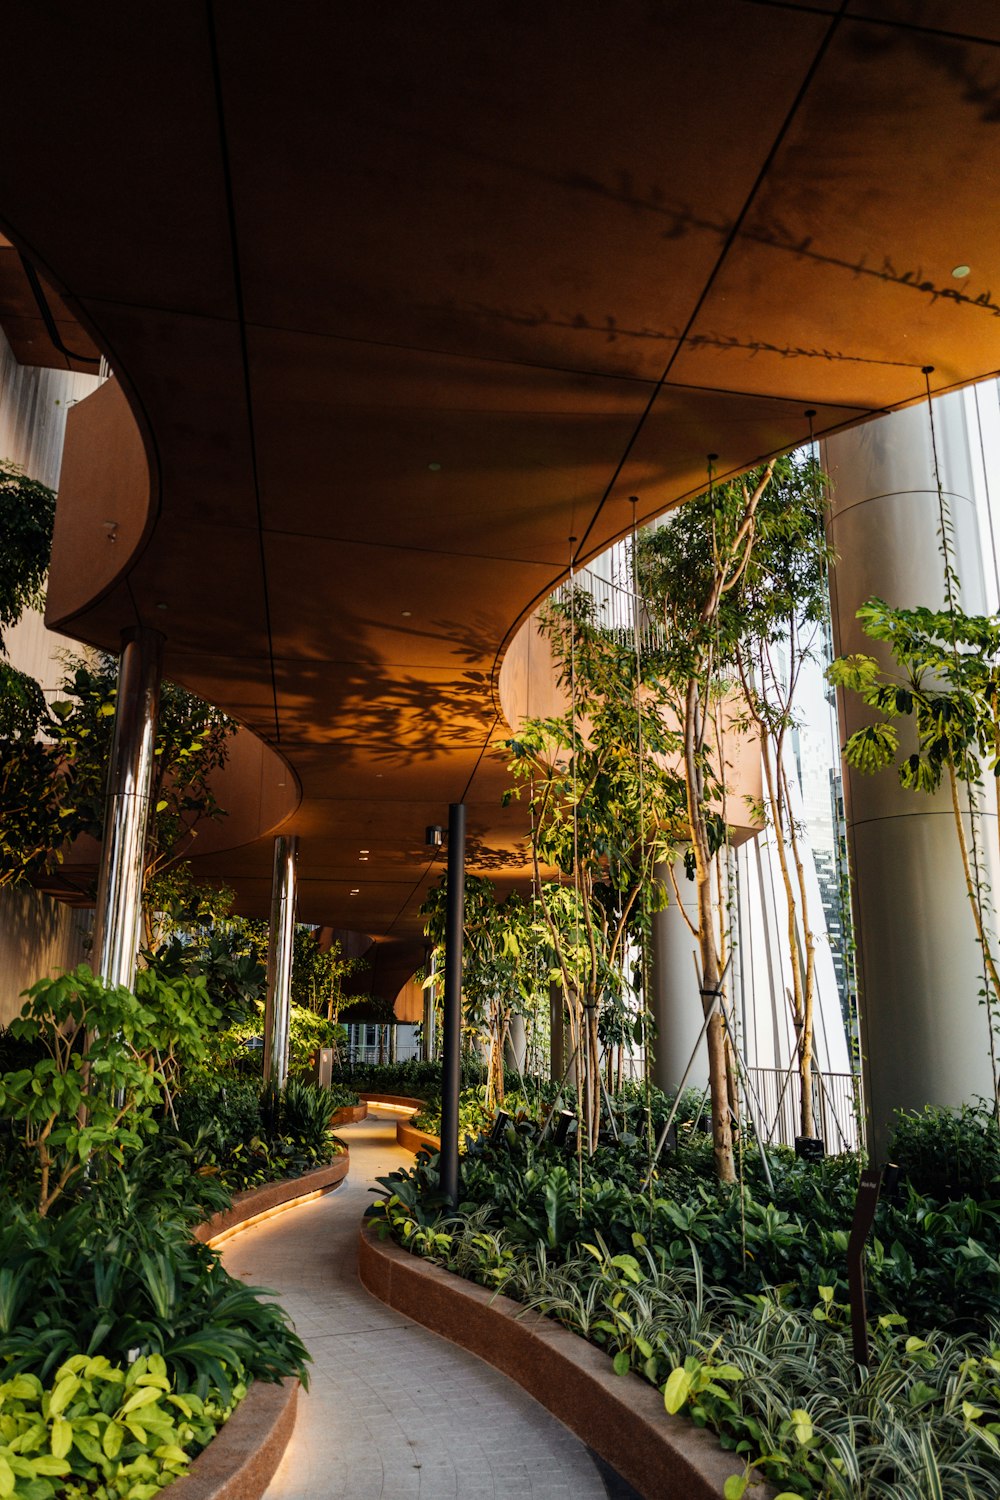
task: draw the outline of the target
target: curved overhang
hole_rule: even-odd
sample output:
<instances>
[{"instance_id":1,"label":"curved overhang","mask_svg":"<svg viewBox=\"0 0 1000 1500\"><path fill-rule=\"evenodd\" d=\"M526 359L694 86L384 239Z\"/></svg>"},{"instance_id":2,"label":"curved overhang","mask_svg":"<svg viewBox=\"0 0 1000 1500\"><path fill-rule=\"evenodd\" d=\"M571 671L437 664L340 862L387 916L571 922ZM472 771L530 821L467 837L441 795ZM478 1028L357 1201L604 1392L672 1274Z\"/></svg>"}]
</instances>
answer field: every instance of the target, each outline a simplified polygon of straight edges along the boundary
<instances>
[{"instance_id":1,"label":"curved overhang","mask_svg":"<svg viewBox=\"0 0 1000 1500\"><path fill-rule=\"evenodd\" d=\"M305 3L281 12L242 0L184 0L152 10L113 0L98 8L12 0L3 27L12 66L1 94L0 221L115 369L141 431L151 483L141 542L112 585L79 600L60 628L111 649L136 621L166 631L168 673L228 709L284 754L302 786L302 802L287 827L301 836L301 914L378 936L388 971L421 951L418 905L437 871L422 838L457 799L469 805L470 867L513 880L520 869L521 811L501 808L496 675L506 642L575 556L586 560L629 527L633 494L642 520L698 491L710 451L726 475L802 440L921 399L927 366L939 391L1000 367L1000 245L993 208L1000 171L1000 19L991 0L715 0L699 7L629 1L614 8L512 3L489 11L452 3L374 11ZM203 866L236 882L248 910L265 910L272 852L262 841Z\"/></svg>"}]
</instances>

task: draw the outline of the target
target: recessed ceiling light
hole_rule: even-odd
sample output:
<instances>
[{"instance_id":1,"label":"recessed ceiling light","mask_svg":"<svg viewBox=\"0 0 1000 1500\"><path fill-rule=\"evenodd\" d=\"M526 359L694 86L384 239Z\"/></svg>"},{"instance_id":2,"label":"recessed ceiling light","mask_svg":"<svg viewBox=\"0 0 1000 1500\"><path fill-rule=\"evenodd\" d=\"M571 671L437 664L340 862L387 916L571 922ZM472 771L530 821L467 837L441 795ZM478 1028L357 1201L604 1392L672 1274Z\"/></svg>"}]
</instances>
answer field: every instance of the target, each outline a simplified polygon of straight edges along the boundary
<instances>
[{"instance_id":1,"label":"recessed ceiling light","mask_svg":"<svg viewBox=\"0 0 1000 1500\"><path fill-rule=\"evenodd\" d=\"M157 610L162 611L166 611L168 607L167 602L158 602L155 606Z\"/></svg>"},{"instance_id":2,"label":"recessed ceiling light","mask_svg":"<svg viewBox=\"0 0 1000 1500\"><path fill-rule=\"evenodd\" d=\"M441 462L432 462L427 465L430 472L440 472L442 468Z\"/></svg>"},{"instance_id":3,"label":"recessed ceiling light","mask_svg":"<svg viewBox=\"0 0 1000 1500\"><path fill-rule=\"evenodd\" d=\"M364 848L359 850L360 855L366 855L370 853L370 849Z\"/></svg>"},{"instance_id":4,"label":"recessed ceiling light","mask_svg":"<svg viewBox=\"0 0 1000 1500\"><path fill-rule=\"evenodd\" d=\"M402 617L409 618L413 615L411 610L402 610L401 613Z\"/></svg>"},{"instance_id":5,"label":"recessed ceiling light","mask_svg":"<svg viewBox=\"0 0 1000 1500\"><path fill-rule=\"evenodd\" d=\"M963 264L959 264L953 268L951 275L957 279L962 279L969 276L971 270L970 266Z\"/></svg>"},{"instance_id":6,"label":"recessed ceiling light","mask_svg":"<svg viewBox=\"0 0 1000 1500\"><path fill-rule=\"evenodd\" d=\"M349 893L351 896L355 896L360 893L360 888L352 888Z\"/></svg>"}]
</instances>

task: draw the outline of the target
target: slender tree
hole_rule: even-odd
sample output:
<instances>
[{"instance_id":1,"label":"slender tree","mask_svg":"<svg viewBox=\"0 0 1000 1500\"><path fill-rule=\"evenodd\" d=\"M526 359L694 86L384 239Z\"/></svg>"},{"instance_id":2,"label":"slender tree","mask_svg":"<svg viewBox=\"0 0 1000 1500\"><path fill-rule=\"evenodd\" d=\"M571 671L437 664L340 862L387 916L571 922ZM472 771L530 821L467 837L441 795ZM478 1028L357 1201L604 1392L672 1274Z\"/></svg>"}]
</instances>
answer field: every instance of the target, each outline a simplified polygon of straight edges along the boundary
<instances>
[{"instance_id":1,"label":"slender tree","mask_svg":"<svg viewBox=\"0 0 1000 1500\"><path fill-rule=\"evenodd\" d=\"M526 721L508 745L515 795L526 792L532 809L534 875L545 935L554 959L552 979L561 986L583 1100L583 1131L589 1151L596 1148L601 1114L601 1012L620 998L629 984L629 937L638 937L663 895L653 875L679 828L683 786L670 764L677 751L677 737L659 712L658 683L636 659L633 643L602 624L600 607L586 591L572 586L542 614L541 625L550 642L560 680L572 700L565 715Z\"/></svg>"},{"instance_id":2,"label":"slender tree","mask_svg":"<svg viewBox=\"0 0 1000 1500\"><path fill-rule=\"evenodd\" d=\"M725 962L718 923L719 885L716 857L728 838L725 820L719 809L724 790L717 739L718 705L733 658L735 612L727 607L749 566L757 533L757 511L775 471L774 462L734 483L711 488L707 496L678 508L663 525L642 536L639 555L639 577L648 612L662 625L662 641L655 654L658 676L667 702L680 726L686 802L687 870L695 884L700 988L706 1016L715 1169L721 1181L735 1181L731 1113L736 1097L735 1078L722 1007Z\"/></svg>"},{"instance_id":3,"label":"slender tree","mask_svg":"<svg viewBox=\"0 0 1000 1500\"><path fill-rule=\"evenodd\" d=\"M486 1104L490 1108L503 1106L505 1093L504 1052L513 1014L534 1014L547 996L534 966L527 961L532 951L536 918L530 903L523 902L516 892L500 900L493 882L486 877L468 876L465 883L462 1000L463 1024L471 1037L486 1035L488 1047ZM425 930L439 952L438 973L443 975L447 896L446 876L424 902Z\"/></svg>"},{"instance_id":4,"label":"slender tree","mask_svg":"<svg viewBox=\"0 0 1000 1500\"><path fill-rule=\"evenodd\" d=\"M811 917L800 826L794 815L788 765L790 733L797 727L796 701L804 666L817 660L828 615L827 571L831 555L824 527L825 482L814 459L781 461L757 509L755 545L731 602L734 612L733 657L747 720L760 745L765 815L774 829L776 851L785 897L792 988L790 998L796 1041L800 1091L800 1131L803 1136L815 1136L813 1101L813 1044L816 991L816 938Z\"/></svg>"}]
</instances>

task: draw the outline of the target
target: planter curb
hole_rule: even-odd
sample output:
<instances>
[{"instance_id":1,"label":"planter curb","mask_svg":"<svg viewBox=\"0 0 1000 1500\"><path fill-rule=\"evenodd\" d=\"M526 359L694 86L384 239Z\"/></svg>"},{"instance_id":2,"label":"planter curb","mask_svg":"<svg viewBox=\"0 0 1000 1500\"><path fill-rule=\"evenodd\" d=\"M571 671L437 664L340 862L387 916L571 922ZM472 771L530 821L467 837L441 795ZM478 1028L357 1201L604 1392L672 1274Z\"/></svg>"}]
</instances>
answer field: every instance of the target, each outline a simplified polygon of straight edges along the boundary
<instances>
[{"instance_id":1,"label":"planter curb","mask_svg":"<svg viewBox=\"0 0 1000 1500\"><path fill-rule=\"evenodd\" d=\"M295 1420L299 1382L296 1378L276 1384L252 1383L244 1399L215 1437L191 1465L187 1473L171 1483L169 1493L178 1500L259 1500L273 1477L290 1438Z\"/></svg>"},{"instance_id":2,"label":"planter curb","mask_svg":"<svg viewBox=\"0 0 1000 1500\"><path fill-rule=\"evenodd\" d=\"M362 1122L367 1116L368 1112L367 1103L363 1102L356 1106L344 1106L333 1112L330 1121L331 1127L335 1129L341 1126Z\"/></svg>"},{"instance_id":3,"label":"planter curb","mask_svg":"<svg viewBox=\"0 0 1000 1500\"><path fill-rule=\"evenodd\" d=\"M441 1143L439 1137L414 1127L410 1122L401 1120L396 1123L396 1134L397 1144L412 1153L416 1154L422 1149L426 1148L434 1152L440 1151Z\"/></svg>"},{"instance_id":4,"label":"planter curb","mask_svg":"<svg viewBox=\"0 0 1000 1500\"><path fill-rule=\"evenodd\" d=\"M366 1289L391 1307L478 1356L515 1381L579 1437L648 1500L719 1500L726 1478L741 1471L741 1459L720 1449L713 1436L665 1412L661 1394L635 1374L615 1376L609 1356L577 1335L500 1294L495 1294L406 1252L391 1241L380 1241L373 1225L363 1225L359 1236L359 1276ZM774 1488L761 1483L747 1493L755 1500L773 1500Z\"/></svg>"},{"instance_id":5,"label":"planter curb","mask_svg":"<svg viewBox=\"0 0 1000 1500\"><path fill-rule=\"evenodd\" d=\"M284 1179L236 1194L231 1208L214 1214L197 1226L193 1232L194 1238L202 1242L210 1242L221 1235L244 1225L253 1218L279 1207L292 1204L298 1199L324 1192L337 1185L348 1176L350 1162L349 1151L345 1144L342 1154L332 1162L297 1177Z\"/></svg>"},{"instance_id":6,"label":"planter curb","mask_svg":"<svg viewBox=\"0 0 1000 1500\"><path fill-rule=\"evenodd\" d=\"M413 1127L409 1120L397 1120L396 1125L396 1139L398 1145L414 1154L425 1148L435 1152L440 1151L440 1137ZM425 1107L426 1101L414 1097L364 1091L359 1095L364 1102L376 1105L380 1103L402 1108L412 1108L415 1112Z\"/></svg>"}]
</instances>

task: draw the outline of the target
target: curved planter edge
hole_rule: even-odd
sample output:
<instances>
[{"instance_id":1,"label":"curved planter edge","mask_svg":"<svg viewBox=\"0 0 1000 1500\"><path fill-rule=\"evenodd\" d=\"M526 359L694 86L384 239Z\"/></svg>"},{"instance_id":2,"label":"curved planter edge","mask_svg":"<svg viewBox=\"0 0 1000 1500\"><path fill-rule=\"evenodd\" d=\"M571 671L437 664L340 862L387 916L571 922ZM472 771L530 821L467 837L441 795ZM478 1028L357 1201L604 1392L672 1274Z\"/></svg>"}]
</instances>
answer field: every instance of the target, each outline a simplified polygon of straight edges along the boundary
<instances>
[{"instance_id":1,"label":"curved planter edge","mask_svg":"<svg viewBox=\"0 0 1000 1500\"><path fill-rule=\"evenodd\" d=\"M344 1106L333 1112L330 1119L330 1125L333 1129L350 1124L359 1123L367 1117L368 1111L367 1103L363 1101L358 1106Z\"/></svg>"},{"instance_id":2,"label":"curved planter edge","mask_svg":"<svg viewBox=\"0 0 1000 1500\"><path fill-rule=\"evenodd\" d=\"M361 1090L358 1095L363 1102L373 1104L383 1104L400 1108L410 1108L416 1111L425 1107L426 1101L412 1096L405 1096L382 1092Z\"/></svg>"},{"instance_id":3,"label":"curved planter edge","mask_svg":"<svg viewBox=\"0 0 1000 1500\"><path fill-rule=\"evenodd\" d=\"M381 1241L371 1223L361 1228L359 1247L359 1276L367 1290L397 1311L473 1353L516 1382L579 1437L648 1500L718 1500L727 1477L741 1470L740 1459L723 1451L709 1433L665 1412L661 1394L635 1374L616 1376L607 1355L577 1335L504 1296L493 1293L406 1252L391 1241ZM751 1491L756 1500L773 1500L775 1490L762 1484Z\"/></svg>"},{"instance_id":4,"label":"curved planter edge","mask_svg":"<svg viewBox=\"0 0 1000 1500\"><path fill-rule=\"evenodd\" d=\"M398 1145L415 1154L425 1148L435 1152L440 1151L440 1138L413 1126L408 1119L396 1121L396 1137ZM411 1108L415 1111L425 1108L426 1101L410 1096L404 1096L368 1091L364 1091L359 1094L365 1104L384 1104L399 1108Z\"/></svg>"},{"instance_id":5,"label":"curved planter edge","mask_svg":"<svg viewBox=\"0 0 1000 1500\"><path fill-rule=\"evenodd\" d=\"M396 1139L398 1145L415 1154L425 1148L434 1152L440 1151L441 1143L439 1137L414 1127L408 1120L401 1120L396 1122Z\"/></svg>"},{"instance_id":6,"label":"curved planter edge","mask_svg":"<svg viewBox=\"0 0 1000 1500\"><path fill-rule=\"evenodd\" d=\"M244 1399L212 1441L193 1461L188 1471L169 1486L170 1495L178 1500L259 1500L270 1483L291 1436L295 1418L299 1383L297 1379L274 1384L252 1383Z\"/></svg>"},{"instance_id":7,"label":"curved planter edge","mask_svg":"<svg viewBox=\"0 0 1000 1500\"><path fill-rule=\"evenodd\" d=\"M289 1207L299 1200L312 1197L329 1190L339 1184L348 1175L350 1162L349 1150L342 1141L343 1151L333 1162L297 1177L284 1179L235 1195L232 1207L212 1215L194 1229L194 1238L207 1243L246 1225L258 1217L280 1207Z\"/></svg>"}]
</instances>

